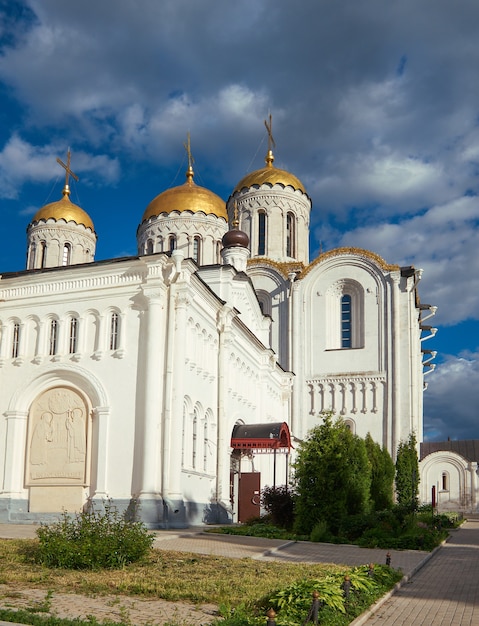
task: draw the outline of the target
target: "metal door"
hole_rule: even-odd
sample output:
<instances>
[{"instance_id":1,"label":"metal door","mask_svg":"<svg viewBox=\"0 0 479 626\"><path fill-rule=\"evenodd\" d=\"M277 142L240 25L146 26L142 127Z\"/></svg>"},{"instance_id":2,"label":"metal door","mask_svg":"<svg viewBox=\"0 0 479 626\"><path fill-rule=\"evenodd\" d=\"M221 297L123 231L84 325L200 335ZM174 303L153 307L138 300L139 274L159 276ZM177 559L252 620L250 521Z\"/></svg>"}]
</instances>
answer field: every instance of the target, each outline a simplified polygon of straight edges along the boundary
<instances>
[{"instance_id":1,"label":"metal door","mask_svg":"<svg viewBox=\"0 0 479 626\"><path fill-rule=\"evenodd\" d=\"M261 476L260 472L254 472L250 473L241 473L239 477L238 519L239 522L244 522L254 517L259 517L260 513L260 480Z\"/></svg>"}]
</instances>

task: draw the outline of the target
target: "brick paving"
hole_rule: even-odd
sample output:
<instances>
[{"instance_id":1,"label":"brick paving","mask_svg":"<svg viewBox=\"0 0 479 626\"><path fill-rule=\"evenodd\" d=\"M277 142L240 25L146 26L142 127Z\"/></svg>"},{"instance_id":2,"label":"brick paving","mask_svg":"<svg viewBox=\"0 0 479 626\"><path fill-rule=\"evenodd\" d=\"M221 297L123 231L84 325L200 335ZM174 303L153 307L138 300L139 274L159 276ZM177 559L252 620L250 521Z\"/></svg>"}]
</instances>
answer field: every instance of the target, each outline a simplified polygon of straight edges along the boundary
<instances>
[{"instance_id":1,"label":"brick paving","mask_svg":"<svg viewBox=\"0 0 479 626\"><path fill-rule=\"evenodd\" d=\"M479 520L468 520L460 529L452 532L450 538L413 577L388 599L368 618L364 617L356 621L355 625L363 624L370 626L479 626Z\"/></svg>"},{"instance_id":2,"label":"brick paving","mask_svg":"<svg viewBox=\"0 0 479 626\"><path fill-rule=\"evenodd\" d=\"M459 626L479 626L479 611L475 609L479 593L479 520L469 520L461 529L453 532L450 541L433 553L410 551L391 551L391 566L402 570L407 580L395 594L379 603L372 615L361 616L354 622L355 626L362 624L388 626L434 626L438 625ZM386 551L366 549L355 546L282 541L256 538L210 534L195 528L183 531L157 531L154 545L158 549L171 550L230 557L297 562L317 562L356 565L372 562L385 563ZM176 623L191 626L210 624L215 618L215 607L211 605L196 606L159 600L146 600L123 596L101 596L95 597L55 593L50 597L51 612L59 617L82 618L93 615L99 620L123 621L136 625L162 626L166 623ZM45 601L46 592L38 589L9 590L8 585L0 585L0 607L25 607ZM35 536L35 526L23 525L0 525L0 537L18 538Z\"/></svg>"}]
</instances>

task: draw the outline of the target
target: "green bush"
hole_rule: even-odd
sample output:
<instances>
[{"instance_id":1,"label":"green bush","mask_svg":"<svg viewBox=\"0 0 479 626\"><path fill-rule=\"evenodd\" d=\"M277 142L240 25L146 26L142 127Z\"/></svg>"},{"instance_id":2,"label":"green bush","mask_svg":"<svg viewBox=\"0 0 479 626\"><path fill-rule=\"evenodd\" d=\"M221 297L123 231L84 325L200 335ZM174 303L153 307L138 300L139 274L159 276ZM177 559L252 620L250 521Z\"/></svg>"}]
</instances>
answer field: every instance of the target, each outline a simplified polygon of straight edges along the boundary
<instances>
[{"instance_id":1,"label":"green bush","mask_svg":"<svg viewBox=\"0 0 479 626\"><path fill-rule=\"evenodd\" d=\"M42 525L37 531L39 545L37 560L45 566L69 569L86 569L119 568L143 558L151 548L154 537L141 522L133 521L121 515L111 503L107 501L104 512L90 510L72 515L64 512L60 521L47 525Z\"/></svg>"},{"instance_id":2,"label":"green bush","mask_svg":"<svg viewBox=\"0 0 479 626\"><path fill-rule=\"evenodd\" d=\"M393 586L400 579L401 574L387 566L375 565L373 577L369 575L367 566L352 568L348 573L351 585L350 595L346 597L343 591L344 574L333 573L320 580L304 580L296 582L284 589L279 590L260 602L263 607L272 606L278 614L278 624L291 626L304 623L311 606L313 591L318 591L320 600L320 624L348 624L358 615L364 611L368 606Z\"/></svg>"},{"instance_id":3,"label":"green bush","mask_svg":"<svg viewBox=\"0 0 479 626\"><path fill-rule=\"evenodd\" d=\"M326 543L333 542L334 539L329 529L328 523L322 519L321 521L317 522L313 528L310 535L310 542L322 542Z\"/></svg>"},{"instance_id":4,"label":"green bush","mask_svg":"<svg viewBox=\"0 0 479 626\"><path fill-rule=\"evenodd\" d=\"M292 529L294 521L294 500L293 495L286 485L276 487L271 487L267 486L262 490L261 497L261 503L263 507L271 517L271 521L273 525L290 530Z\"/></svg>"}]
</instances>

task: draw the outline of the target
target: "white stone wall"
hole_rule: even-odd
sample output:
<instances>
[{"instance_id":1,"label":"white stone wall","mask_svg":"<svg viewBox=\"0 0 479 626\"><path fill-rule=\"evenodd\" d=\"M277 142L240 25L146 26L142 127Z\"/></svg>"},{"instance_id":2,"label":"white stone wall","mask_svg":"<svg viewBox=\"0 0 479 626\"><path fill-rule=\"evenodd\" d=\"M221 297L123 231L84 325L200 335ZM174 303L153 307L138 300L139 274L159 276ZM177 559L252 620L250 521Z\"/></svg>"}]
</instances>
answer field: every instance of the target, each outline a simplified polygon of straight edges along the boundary
<instances>
[{"instance_id":1,"label":"white stone wall","mask_svg":"<svg viewBox=\"0 0 479 626\"><path fill-rule=\"evenodd\" d=\"M414 277L403 277L398 267L388 265L373 253L356 249L338 249L325 254L317 259L293 280L283 274L289 269L257 258L250 266L248 272L259 294L265 294L265 302L272 317L271 341L278 354L278 361L295 373L290 426L295 437L304 438L308 430L319 423L321 411L331 410L345 419L356 434L364 437L368 432L394 456L400 440L406 438L413 429L419 441L422 437L422 404L423 382L419 320L415 289ZM352 347L341 348L341 296L352 295Z\"/></svg>"},{"instance_id":2,"label":"white stone wall","mask_svg":"<svg viewBox=\"0 0 479 626\"><path fill-rule=\"evenodd\" d=\"M169 251L169 238L173 235L176 239L176 248L182 252L185 258L195 258L195 237L199 238L199 254L198 265L216 264L221 262L221 239L228 229L228 225L225 219L212 214L206 215L202 212L194 213L187 211L174 211L169 214L151 218L139 226L137 234L137 246L139 255Z\"/></svg>"},{"instance_id":3,"label":"white stone wall","mask_svg":"<svg viewBox=\"0 0 479 626\"><path fill-rule=\"evenodd\" d=\"M53 219L29 225L27 233L27 269L37 269L42 267L42 260L44 268L88 263L94 260L96 245L96 234L82 224L77 224L73 222L57 221ZM64 262L64 246L69 246L68 262ZM42 251L45 245L45 252Z\"/></svg>"},{"instance_id":4,"label":"white stone wall","mask_svg":"<svg viewBox=\"0 0 479 626\"><path fill-rule=\"evenodd\" d=\"M435 487L436 493L436 503L439 512L445 511L468 512L477 513L479 498L478 464L467 460L458 454L450 451L437 451L422 459L419 465L420 469L420 502L432 504L432 488Z\"/></svg>"},{"instance_id":5,"label":"white stone wall","mask_svg":"<svg viewBox=\"0 0 479 626\"><path fill-rule=\"evenodd\" d=\"M280 184L264 184L259 187L245 188L234 193L228 203L228 215L232 222L236 201L239 214L239 229L245 232L249 236L251 253L252 257L263 256L278 262L298 261L307 264L309 260L309 223L311 207L311 202L307 195L299 190L295 190L290 187L284 187ZM266 216L265 245L265 253L260 255L258 251L259 241L259 212L264 212ZM287 255L287 217L288 213L294 216L294 242L292 246L293 255Z\"/></svg>"},{"instance_id":6,"label":"white stone wall","mask_svg":"<svg viewBox=\"0 0 479 626\"><path fill-rule=\"evenodd\" d=\"M0 285L0 431L4 443L0 448L0 519L38 519L43 510L52 511L52 501L78 507L91 497L100 504L106 497L127 506L132 497L139 500L141 514L149 525L178 526L205 521L206 509L220 507L231 520L232 508L229 500L230 438L235 422L288 421L290 377L277 366L273 353L254 332L254 326L267 337L269 324L262 326L263 319L249 281L235 283L236 272L231 268L221 276L233 301L224 303L195 273L196 265L177 254L151 256L46 272L1 278ZM85 429L84 480L78 480L81 469L79 460L72 461L65 423L69 415L79 416L79 405L87 407L82 414ZM54 390L60 390L61 408L55 411L43 406ZM77 351L70 353L71 317L78 319ZM27 487L24 474L32 444L35 469ZM58 329L56 352L50 355L52 319ZM13 324L20 328L20 340L12 356ZM253 329L246 325L234 303L241 302ZM60 424L61 435L51 436L51 423ZM40 407L33 422L29 415L35 402ZM117 345L112 346L112 316L116 316L114 339ZM76 490L73 497L69 477L74 478ZM35 476L42 476L41 485L35 485Z\"/></svg>"}]
</instances>

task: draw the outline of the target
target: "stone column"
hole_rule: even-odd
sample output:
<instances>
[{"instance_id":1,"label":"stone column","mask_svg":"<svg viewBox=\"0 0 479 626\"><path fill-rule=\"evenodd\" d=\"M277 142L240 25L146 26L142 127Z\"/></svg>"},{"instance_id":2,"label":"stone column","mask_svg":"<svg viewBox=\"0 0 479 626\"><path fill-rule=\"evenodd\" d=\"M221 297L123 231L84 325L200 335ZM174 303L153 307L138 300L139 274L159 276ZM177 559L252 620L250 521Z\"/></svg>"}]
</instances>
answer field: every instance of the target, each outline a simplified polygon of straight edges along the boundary
<instances>
[{"instance_id":1,"label":"stone column","mask_svg":"<svg viewBox=\"0 0 479 626\"><path fill-rule=\"evenodd\" d=\"M160 526L163 518L163 505L161 497L161 476L159 466L159 450L161 450L161 424L163 409L163 361L165 348L164 329L166 325L164 311L165 289L164 285L144 288L145 308L142 314L143 318L140 330L139 350L142 357L138 379L139 383L137 393L137 419L135 427L135 476L140 503L140 514L147 526L153 528Z\"/></svg>"},{"instance_id":2,"label":"stone column","mask_svg":"<svg viewBox=\"0 0 479 626\"><path fill-rule=\"evenodd\" d=\"M12 521L10 517L11 512L28 512L28 496L24 486L25 478L24 474L26 465L25 459L28 412L19 411L7 411L5 414L7 424L5 444L4 448L5 452L5 472L3 482L2 496L0 502L0 521L5 522Z\"/></svg>"},{"instance_id":3,"label":"stone column","mask_svg":"<svg viewBox=\"0 0 479 626\"><path fill-rule=\"evenodd\" d=\"M93 431L96 435L96 448L97 454L96 465L95 492L92 496L94 500L104 500L109 497L108 480L108 473L109 421L110 411L108 407L97 407L93 409L93 421L95 422Z\"/></svg>"},{"instance_id":4,"label":"stone column","mask_svg":"<svg viewBox=\"0 0 479 626\"><path fill-rule=\"evenodd\" d=\"M223 523L231 521L231 504L229 500L230 460L231 452L229 439L232 433L228 431L230 423L225 409L228 385L228 349L234 338L232 330L232 321L235 316L234 310L229 305L224 305L218 313L217 322L217 327L219 338L218 344L217 387L217 439L216 478L216 491L215 495L217 510L217 523Z\"/></svg>"},{"instance_id":5,"label":"stone column","mask_svg":"<svg viewBox=\"0 0 479 626\"><path fill-rule=\"evenodd\" d=\"M186 369L185 365L186 347L187 311L191 303L188 296L187 283L183 282L170 287L175 295L171 298L171 304L169 312L169 323L168 344L174 348L167 351L167 364L168 390L165 402L163 451L163 464L164 470L163 481L163 497L166 504L166 517L165 522L169 527L180 528L188 526L181 485L182 455L182 446L181 425L183 421L183 409L185 393L185 381Z\"/></svg>"},{"instance_id":6,"label":"stone column","mask_svg":"<svg viewBox=\"0 0 479 626\"><path fill-rule=\"evenodd\" d=\"M94 352L92 358L96 360L100 360L107 346L107 319L105 314L100 314L96 321L97 325L95 336Z\"/></svg>"},{"instance_id":7,"label":"stone column","mask_svg":"<svg viewBox=\"0 0 479 626\"><path fill-rule=\"evenodd\" d=\"M391 371L389 377L389 386L394 381L391 398L392 402L391 411L391 426L392 430L391 437L391 454L394 461L396 458L397 448L401 438L401 406L400 402L401 394L400 357L400 342L401 338L400 327L400 315L399 298L400 278L398 274L391 274L392 308L392 337L391 341L392 347L392 356Z\"/></svg>"},{"instance_id":8,"label":"stone column","mask_svg":"<svg viewBox=\"0 0 479 626\"><path fill-rule=\"evenodd\" d=\"M304 335L304 323L302 322L301 303L301 294L299 282L291 282L290 296L290 317L288 320L289 330L291 337L289 362L290 370L296 374L292 381L293 388L291 401L291 421L289 425L292 433L299 438L303 438L306 433L305 419L308 414L303 402L303 395L304 391L302 387L303 373L303 353L304 347L301 339Z\"/></svg>"}]
</instances>

